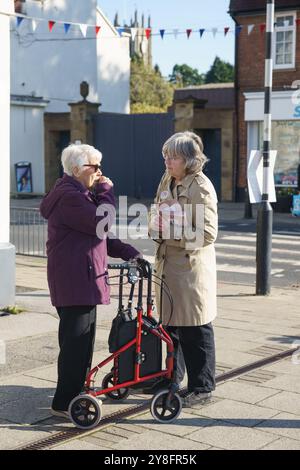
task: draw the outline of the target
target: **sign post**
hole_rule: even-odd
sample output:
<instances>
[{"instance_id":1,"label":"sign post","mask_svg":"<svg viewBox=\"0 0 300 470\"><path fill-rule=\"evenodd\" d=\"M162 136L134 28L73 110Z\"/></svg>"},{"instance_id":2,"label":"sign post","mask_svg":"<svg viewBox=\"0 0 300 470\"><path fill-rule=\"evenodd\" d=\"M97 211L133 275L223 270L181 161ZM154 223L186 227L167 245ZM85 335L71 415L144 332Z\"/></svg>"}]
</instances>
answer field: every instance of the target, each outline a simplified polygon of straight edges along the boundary
<instances>
[{"instance_id":1,"label":"sign post","mask_svg":"<svg viewBox=\"0 0 300 470\"><path fill-rule=\"evenodd\" d=\"M265 71L265 99L264 122L263 166L262 200L258 211L257 220L256 262L256 295L266 295L270 294L271 288L271 267L273 211L270 202L269 194L270 182L270 160L271 128L272 124L271 117L271 106L273 69L272 48L274 29L275 5L275 0L267 0L267 10L266 15L267 19L266 28L266 48Z\"/></svg>"}]
</instances>

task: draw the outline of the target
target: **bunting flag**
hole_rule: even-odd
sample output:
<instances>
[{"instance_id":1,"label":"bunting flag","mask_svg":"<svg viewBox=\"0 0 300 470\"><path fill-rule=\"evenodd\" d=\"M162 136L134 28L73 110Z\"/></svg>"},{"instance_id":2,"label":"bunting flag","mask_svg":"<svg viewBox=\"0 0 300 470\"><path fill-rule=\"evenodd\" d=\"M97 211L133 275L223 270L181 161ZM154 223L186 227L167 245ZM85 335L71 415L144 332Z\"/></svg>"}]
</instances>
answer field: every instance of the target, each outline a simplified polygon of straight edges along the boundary
<instances>
[{"instance_id":1,"label":"bunting flag","mask_svg":"<svg viewBox=\"0 0 300 470\"><path fill-rule=\"evenodd\" d=\"M117 32L118 31L120 37L123 35L121 34L125 32L125 28L123 27L116 27Z\"/></svg>"},{"instance_id":2,"label":"bunting flag","mask_svg":"<svg viewBox=\"0 0 300 470\"><path fill-rule=\"evenodd\" d=\"M137 32L137 28L131 28L131 37L134 42L134 40L135 39Z\"/></svg>"},{"instance_id":3,"label":"bunting flag","mask_svg":"<svg viewBox=\"0 0 300 470\"><path fill-rule=\"evenodd\" d=\"M255 25L253 24L249 25L248 26L248 35L250 35L251 34L253 30Z\"/></svg>"},{"instance_id":4,"label":"bunting flag","mask_svg":"<svg viewBox=\"0 0 300 470\"><path fill-rule=\"evenodd\" d=\"M22 22L24 18L22 17L17 17L17 27L19 27Z\"/></svg>"},{"instance_id":5,"label":"bunting flag","mask_svg":"<svg viewBox=\"0 0 300 470\"><path fill-rule=\"evenodd\" d=\"M260 32L263 34L265 32L266 28L266 24L260 24Z\"/></svg>"},{"instance_id":6,"label":"bunting flag","mask_svg":"<svg viewBox=\"0 0 300 470\"><path fill-rule=\"evenodd\" d=\"M218 28L213 28L212 31L214 38L215 38L218 31Z\"/></svg>"},{"instance_id":7,"label":"bunting flag","mask_svg":"<svg viewBox=\"0 0 300 470\"><path fill-rule=\"evenodd\" d=\"M192 29L186 29L187 38L189 38L192 32Z\"/></svg>"},{"instance_id":8,"label":"bunting flag","mask_svg":"<svg viewBox=\"0 0 300 470\"><path fill-rule=\"evenodd\" d=\"M79 24L79 27L84 38L85 37L86 37L88 25L84 24Z\"/></svg>"},{"instance_id":9,"label":"bunting flag","mask_svg":"<svg viewBox=\"0 0 300 470\"><path fill-rule=\"evenodd\" d=\"M151 33L151 28L146 28L145 31L146 38L149 40Z\"/></svg>"},{"instance_id":10,"label":"bunting flag","mask_svg":"<svg viewBox=\"0 0 300 470\"><path fill-rule=\"evenodd\" d=\"M235 33L237 37L239 36L243 28L243 26L239 25L237 25L235 29Z\"/></svg>"},{"instance_id":11,"label":"bunting flag","mask_svg":"<svg viewBox=\"0 0 300 470\"><path fill-rule=\"evenodd\" d=\"M67 34L71 26L71 24L69 23L64 23L64 30L66 34Z\"/></svg>"},{"instance_id":12,"label":"bunting flag","mask_svg":"<svg viewBox=\"0 0 300 470\"><path fill-rule=\"evenodd\" d=\"M32 19L31 22L32 32L36 32L35 31L37 27L37 21L34 19Z\"/></svg>"},{"instance_id":13,"label":"bunting flag","mask_svg":"<svg viewBox=\"0 0 300 470\"><path fill-rule=\"evenodd\" d=\"M97 37L99 32L100 32L101 26L96 25L95 28L95 32Z\"/></svg>"},{"instance_id":14,"label":"bunting flag","mask_svg":"<svg viewBox=\"0 0 300 470\"><path fill-rule=\"evenodd\" d=\"M160 29L159 32L160 30L160 35L162 39L163 39L165 31L164 29Z\"/></svg>"},{"instance_id":15,"label":"bunting flag","mask_svg":"<svg viewBox=\"0 0 300 470\"><path fill-rule=\"evenodd\" d=\"M225 27L224 30L224 35L225 37L228 33L230 29L229 27Z\"/></svg>"},{"instance_id":16,"label":"bunting flag","mask_svg":"<svg viewBox=\"0 0 300 470\"><path fill-rule=\"evenodd\" d=\"M51 32L55 24L55 21L49 20L48 23L48 27L50 32Z\"/></svg>"},{"instance_id":17,"label":"bunting flag","mask_svg":"<svg viewBox=\"0 0 300 470\"><path fill-rule=\"evenodd\" d=\"M296 26L299 27L300 25L300 19L296 19Z\"/></svg>"},{"instance_id":18,"label":"bunting flag","mask_svg":"<svg viewBox=\"0 0 300 470\"><path fill-rule=\"evenodd\" d=\"M180 29L173 29L173 33L176 40L178 35L179 30Z\"/></svg>"},{"instance_id":19,"label":"bunting flag","mask_svg":"<svg viewBox=\"0 0 300 470\"><path fill-rule=\"evenodd\" d=\"M200 37L201 39L205 31L205 29L199 29Z\"/></svg>"}]
</instances>

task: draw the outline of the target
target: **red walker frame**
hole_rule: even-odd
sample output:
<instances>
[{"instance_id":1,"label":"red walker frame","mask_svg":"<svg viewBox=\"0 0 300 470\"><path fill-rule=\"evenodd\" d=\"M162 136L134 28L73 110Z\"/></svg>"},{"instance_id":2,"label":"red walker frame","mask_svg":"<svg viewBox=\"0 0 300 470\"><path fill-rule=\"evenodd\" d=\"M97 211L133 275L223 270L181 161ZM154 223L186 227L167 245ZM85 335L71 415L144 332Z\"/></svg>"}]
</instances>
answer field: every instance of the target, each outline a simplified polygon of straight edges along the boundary
<instances>
[{"instance_id":1,"label":"red walker frame","mask_svg":"<svg viewBox=\"0 0 300 470\"><path fill-rule=\"evenodd\" d=\"M174 346L172 340L161 324L149 328L149 333L158 337L166 344L167 348L166 369L156 373L140 377L140 362L136 360L134 366L134 380L118 383L118 358L122 353L135 344L136 345L135 358L140 357L141 347L142 325L145 323L144 318L153 318L153 301L151 292L152 274L152 269L150 263L145 262L148 271L147 275L148 283L147 306L146 317L143 316L143 304L142 300L143 292L143 278L136 278L135 282L130 282L130 278L128 274L128 283L133 284L139 281L139 287L137 311L137 326L136 337L116 351L106 359L97 365L88 373L85 384L85 393L95 397L113 392L125 388L129 388L140 383L159 377L164 377L170 380L172 384L174 364ZM95 390L92 385L94 383L93 378L96 373L110 361L114 361L113 372L114 376L113 381L116 385L100 390ZM123 276L124 270L136 269L140 274L141 272L136 263L132 262L118 264L109 264L108 269L121 269L119 288L119 309L122 308L123 280Z\"/></svg>"}]
</instances>

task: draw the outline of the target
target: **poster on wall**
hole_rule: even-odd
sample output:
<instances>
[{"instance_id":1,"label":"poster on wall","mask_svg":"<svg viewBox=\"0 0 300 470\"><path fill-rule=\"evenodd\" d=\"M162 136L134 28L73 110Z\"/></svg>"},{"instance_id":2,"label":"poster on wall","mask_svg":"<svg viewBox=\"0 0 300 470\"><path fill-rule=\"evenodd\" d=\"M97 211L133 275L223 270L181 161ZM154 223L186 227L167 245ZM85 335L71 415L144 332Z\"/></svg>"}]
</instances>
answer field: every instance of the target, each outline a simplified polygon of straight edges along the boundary
<instances>
[{"instance_id":1,"label":"poster on wall","mask_svg":"<svg viewBox=\"0 0 300 470\"><path fill-rule=\"evenodd\" d=\"M277 150L278 151L274 173L275 181L275 185L278 187L297 187L298 183L298 174L300 162L300 121L272 121L272 149ZM263 125L261 122L260 127L260 147L262 150L263 144Z\"/></svg>"},{"instance_id":2,"label":"poster on wall","mask_svg":"<svg viewBox=\"0 0 300 470\"><path fill-rule=\"evenodd\" d=\"M272 148L278 150L278 155L275 168L275 186L292 186L296 187L298 183L298 167L300 163L300 121L276 121L273 123L272 138Z\"/></svg>"},{"instance_id":3,"label":"poster on wall","mask_svg":"<svg viewBox=\"0 0 300 470\"><path fill-rule=\"evenodd\" d=\"M16 182L17 193L32 193L32 178L31 163L29 162L19 162L15 164L15 168Z\"/></svg>"}]
</instances>

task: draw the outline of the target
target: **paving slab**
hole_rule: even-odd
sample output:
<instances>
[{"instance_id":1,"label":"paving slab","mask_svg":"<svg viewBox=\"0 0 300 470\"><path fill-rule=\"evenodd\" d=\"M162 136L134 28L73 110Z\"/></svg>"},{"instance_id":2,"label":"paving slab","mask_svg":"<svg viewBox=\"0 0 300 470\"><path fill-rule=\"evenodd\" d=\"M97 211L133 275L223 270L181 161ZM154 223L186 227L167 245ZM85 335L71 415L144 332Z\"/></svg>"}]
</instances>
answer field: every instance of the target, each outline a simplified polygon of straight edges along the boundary
<instances>
[{"instance_id":1,"label":"paving slab","mask_svg":"<svg viewBox=\"0 0 300 470\"><path fill-rule=\"evenodd\" d=\"M227 450L251 450L258 449L276 440L276 438L268 433L251 428L241 426L237 426L221 421L216 421L214 425L192 433L188 436L189 440L203 443L212 446Z\"/></svg>"},{"instance_id":2,"label":"paving slab","mask_svg":"<svg viewBox=\"0 0 300 470\"><path fill-rule=\"evenodd\" d=\"M255 428L263 431L293 439L300 441L300 415L297 415L289 413L279 413L270 419L260 422Z\"/></svg>"},{"instance_id":3,"label":"paving slab","mask_svg":"<svg viewBox=\"0 0 300 470\"><path fill-rule=\"evenodd\" d=\"M195 406L191 409L193 414L197 414L218 420L224 420L240 426L253 427L264 419L269 418L276 415L276 411L266 407L248 404L228 399L223 399L214 404L203 406Z\"/></svg>"},{"instance_id":4,"label":"paving slab","mask_svg":"<svg viewBox=\"0 0 300 470\"><path fill-rule=\"evenodd\" d=\"M238 381L230 381L223 384L218 385L214 394L214 397L225 398L244 403L255 404L264 399L274 395L278 392L271 388L267 388L262 386L258 386L242 383ZM270 381L268 381L267 384L268 385Z\"/></svg>"},{"instance_id":5,"label":"paving slab","mask_svg":"<svg viewBox=\"0 0 300 470\"><path fill-rule=\"evenodd\" d=\"M264 400L259 403L260 406L269 408L275 410L281 411L285 411L291 413L300 415L300 394L291 392L284 391Z\"/></svg>"},{"instance_id":6,"label":"paving slab","mask_svg":"<svg viewBox=\"0 0 300 470\"><path fill-rule=\"evenodd\" d=\"M274 441L267 445L262 448L262 450L300 450L300 441L298 441L286 438L281 438L275 441Z\"/></svg>"}]
</instances>

